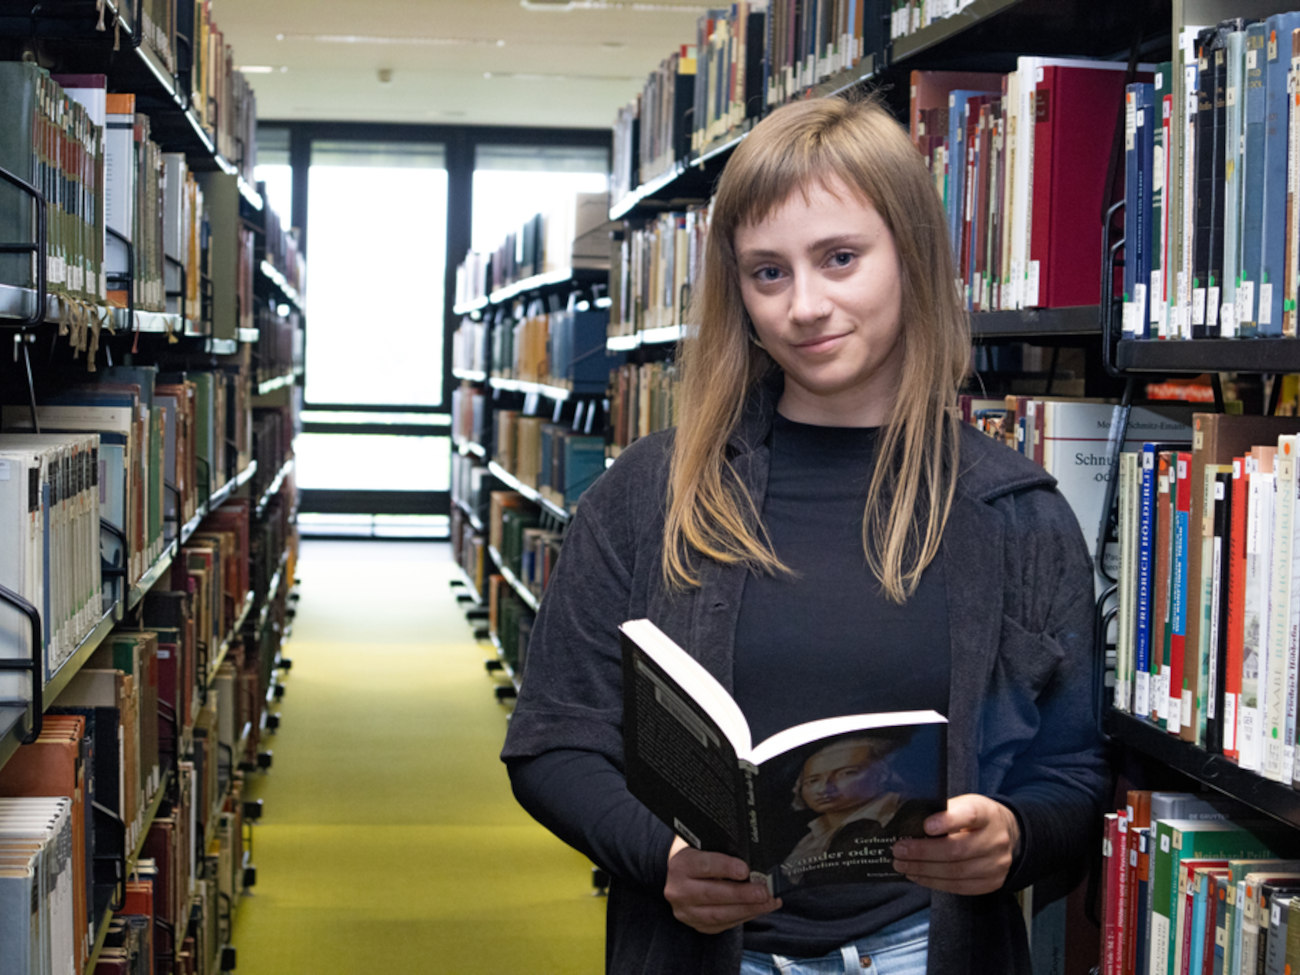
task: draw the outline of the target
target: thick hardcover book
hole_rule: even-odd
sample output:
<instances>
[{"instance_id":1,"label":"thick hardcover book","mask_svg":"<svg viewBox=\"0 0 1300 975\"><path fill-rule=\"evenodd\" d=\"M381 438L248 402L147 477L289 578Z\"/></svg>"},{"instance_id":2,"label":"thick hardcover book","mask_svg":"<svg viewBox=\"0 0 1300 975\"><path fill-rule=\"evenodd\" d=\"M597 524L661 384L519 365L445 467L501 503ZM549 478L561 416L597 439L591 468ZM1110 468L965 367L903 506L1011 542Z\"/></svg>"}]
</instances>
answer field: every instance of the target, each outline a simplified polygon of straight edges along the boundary
<instances>
[{"instance_id":1,"label":"thick hardcover book","mask_svg":"<svg viewBox=\"0 0 1300 975\"><path fill-rule=\"evenodd\" d=\"M1029 265L1029 306L1060 307L1096 304L1099 300L1100 256L1095 240L1080 228L1100 228L1111 139L1097 135L1112 133L1122 118L1126 76L1122 70L1047 64L1037 85L1034 102ZM1134 80L1150 81L1150 72L1140 72Z\"/></svg>"},{"instance_id":2,"label":"thick hardcover book","mask_svg":"<svg viewBox=\"0 0 1300 975\"><path fill-rule=\"evenodd\" d=\"M848 715L801 724L754 744L739 706L716 679L649 620L639 619L621 625L624 681L624 743L627 781L631 792L676 833L697 848L721 852L746 860L754 874L777 893L795 887L899 877L892 867L891 845L901 836L921 836L925 817L946 808L946 718L931 710Z\"/></svg>"}]
</instances>

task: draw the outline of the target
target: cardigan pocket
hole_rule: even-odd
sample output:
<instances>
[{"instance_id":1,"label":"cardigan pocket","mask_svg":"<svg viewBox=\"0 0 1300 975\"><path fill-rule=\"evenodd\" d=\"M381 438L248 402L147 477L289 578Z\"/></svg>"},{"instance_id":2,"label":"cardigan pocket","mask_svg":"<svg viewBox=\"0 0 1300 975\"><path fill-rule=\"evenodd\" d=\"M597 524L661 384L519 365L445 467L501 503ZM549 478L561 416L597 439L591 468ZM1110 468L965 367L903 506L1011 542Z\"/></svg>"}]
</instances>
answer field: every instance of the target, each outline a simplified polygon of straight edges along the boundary
<instances>
[{"instance_id":1,"label":"cardigan pocket","mask_svg":"<svg viewBox=\"0 0 1300 975\"><path fill-rule=\"evenodd\" d=\"M998 791L1006 772L1037 735L1040 724L1038 698L1051 681L1064 659L1064 651L1056 641L1047 635L1029 632L1017 621L1004 615L998 652L993 664L986 695L982 703L980 763L981 773L981 791L987 794Z\"/></svg>"}]
</instances>

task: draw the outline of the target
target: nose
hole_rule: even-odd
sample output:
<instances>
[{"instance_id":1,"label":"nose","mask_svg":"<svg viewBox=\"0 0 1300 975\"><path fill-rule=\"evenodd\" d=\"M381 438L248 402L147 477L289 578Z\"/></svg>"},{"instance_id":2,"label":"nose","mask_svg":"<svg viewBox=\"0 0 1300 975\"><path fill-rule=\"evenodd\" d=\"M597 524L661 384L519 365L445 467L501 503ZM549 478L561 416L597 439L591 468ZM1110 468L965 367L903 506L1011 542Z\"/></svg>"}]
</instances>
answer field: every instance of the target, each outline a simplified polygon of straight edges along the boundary
<instances>
[{"instance_id":1,"label":"nose","mask_svg":"<svg viewBox=\"0 0 1300 975\"><path fill-rule=\"evenodd\" d=\"M806 324L816 322L829 314L829 302L816 275L796 272L793 276L791 295L790 319L797 324Z\"/></svg>"}]
</instances>

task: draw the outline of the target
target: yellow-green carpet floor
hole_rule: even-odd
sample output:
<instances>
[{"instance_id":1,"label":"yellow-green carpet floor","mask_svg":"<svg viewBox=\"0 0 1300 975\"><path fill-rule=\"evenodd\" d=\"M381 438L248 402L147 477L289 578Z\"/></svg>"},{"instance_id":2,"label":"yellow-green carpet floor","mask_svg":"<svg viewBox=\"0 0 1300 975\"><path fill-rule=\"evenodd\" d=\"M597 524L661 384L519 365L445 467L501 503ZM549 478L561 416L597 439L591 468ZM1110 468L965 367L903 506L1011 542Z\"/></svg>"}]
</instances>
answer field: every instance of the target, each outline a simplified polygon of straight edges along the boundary
<instances>
[{"instance_id":1,"label":"yellow-green carpet floor","mask_svg":"<svg viewBox=\"0 0 1300 975\"><path fill-rule=\"evenodd\" d=\"M603 969L604 900L592 894L590 862L542 829L515 804L498 753L508 721L483 665L491 647L476 641L449 584L455 574L448 546L441 543L304 541L299 565L300 603L285 655L293 661L279 709L281 729L262 743L274 753L270 771L250 774L248 793L264 801L263 817L252 832L256 882L237 907L234 929L238 975L371 975L377 973L596 975Z\"/></svg>"}]
</instances>

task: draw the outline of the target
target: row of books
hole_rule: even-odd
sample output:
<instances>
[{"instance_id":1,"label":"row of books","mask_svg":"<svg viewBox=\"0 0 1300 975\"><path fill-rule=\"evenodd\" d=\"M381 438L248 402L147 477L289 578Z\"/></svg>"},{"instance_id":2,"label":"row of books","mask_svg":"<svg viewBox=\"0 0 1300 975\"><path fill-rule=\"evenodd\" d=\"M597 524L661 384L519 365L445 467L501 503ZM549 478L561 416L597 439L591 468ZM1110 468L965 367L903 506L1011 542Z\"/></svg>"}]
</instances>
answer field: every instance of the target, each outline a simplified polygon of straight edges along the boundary
<instances>
[{"instance_id":1,"label":"row of books","mask_svg":"<svg viewBox=\"0 0 1300 975\"><path fill-rule=\"evenodd\" d=\"M763 57L768 3L743 1L708 10L698 18L695 41L696 75L693 85L693 112L690 150L696 155L741 129L748 120L758 116L767 101L764 86Z\"/></svg>"},{"instance_id":2,"label":"row of books","mask_svg":"<svg viewBox=\"0 0 1300 975\"><path fill-rule=\"evenodd\" d=\"M580 193L528 218L515 232L509 232L493 252L469 251L457 268L455 303L457 307L487 300L496 291L537 276L579 268L607 269L610 258L609 220L609 193Z\"/></svg>"},{"instance_id":3,"label":"row of books","mask_svg":"<svg viewBox=\"0 0 1300 975\"><path fill-rule=\"evenodd\" d=\"M918 32L933 25L955 17L972 4L976 0L892 0L889 18L890 29L889 36L892 41Z\"/></svg>"},{"instance_id":4,"label":"row of books","mask_svg":"<svg viewBox=\"0 0 1300 975\"><path fill-rule=\"evenodd\" d=\"M1175 60L1161 64L1152 81L1128 85L1126 96L1126 188L1123 335L1129 338L1291 337L1297 335L1296 302L1300 281L1300 205L1292 189L1300 159L1293 145L1300 122L1293 96L1300 70L1300 11L1251 22L1241 18L1184 32Z\"/></svg>"},{"instance_id":5,"label":"row of books","mask_svg":"<svg viewBox=\"0 0 1300 975\"><path fill-rule=\"evenodd\" d=\"M454 502L450 514L450 526L449 535L453 560L461 569L475 602L480 603L485 601L487 589L487 579L491 563L487 548L486 538L480 528L481 522L477 524L460 504Z\"/></svg>"},{"instance_id":6,"label":"row of books","mask_svg":"<svg viewBox=\"0 0 1300 975\"><path fill-rule=\"evenodd\" d=\"M507 315L500 316L489 332L488 371L493 378L545 384L574 392L600 392L606 388L611 370L623 363L624 353L608 350L606 343L609 327L609 308L581 310L560 309L549 312L540 300L532 302L526 315L516 320Z\"/></svg>"},{"instance_id":7,"label":"row of books","mask_svg":"<svg viewBox=\"0 0 1300 975\"><path fill-rule=\"evenodd\" d=\"M150 136L150 118L137 112L134 94L109 92L106 75L51 75L32 62L0 62L0 85L6 92L3 125L6 136L0 143L0 167L39 188L46 202L47 250L44 264L51 292L82 301L126 307L132 299L137 310L199 314L199 291L206 216L202 189L181 153L164 153ZM35 242L35 206L14 187L4 183L0 221L0 234L8 242ZM23 288L35 287L36 258L28 253L0 256L0 283Z\"/></svg>"},{"instance_id":8,"label":"row of books","mask_svg":"<svg viewBox=\"0 0 1300 975\"><path fill-rule=\"evenodd\" d=\"M451 393L451 426L453 443L486 445L491 440L491 406L490 391L481 384L463 380Z\"/></svg>"},{"instance_id":9,"label":"row of books","mask_svg":"<svg viewBox=\"0 0 1300 975\"><path fill-rule=\"evenodd\" d=\"M0 937L0 970L65 972L72 968L7 967L20 951L76 960L75 971L86 971L85 953L101 934L100 965L115 966L131 953L130 926L141 929L144 971L216 972L212 953L221 941L216 920L242 888L244 861L238 770L254 763L280 630L267 642L272 603L284 601L288 585L271 586L260 563L268 558L279 568L291 547L276 512L256 521L251 499L233 499L207 515L181 548L160 581L145 594L134 622L114 628L69 680L44 714L44 729L36 744L21 746L0 770L0 796L63 796L70 805L76 841L68 871L77 900L57 899L73 924L50 928L35 905L31 911L0 909L0 925L13 925L31 938ZM104 933L104 921L123 877L96 864L132 858L132 851L142 851L131 881L152 884L146 910L129 894ZM21 885L28 873L13 876Z\"/></svg>"},{"instance_id":10,"label":"row of books","mask_svg":"<svg viewBox=\"0 0 1300 975\"><path fill-rule=\"evenodd\" d=\"M915 144L927 160L948 215L950 238L969 309L987 311L1098 305L1101 295L1102 209L1109 190L1107 179L1111 140L1125 98L1126 63L1022 56L1011 73L912 71L908 126Z\"/></svg>"},{"instance_id":11,"label":"row of books","mask_svg":"<svg viewBox=\"0 0 1300 975\"><path fill-rule=\"evenodd\" d=\"M1133 789L1125 794L1125 807L1105 815L1101 870L1101 975L1169 975L1215 973L1226 975L1282 975L1300 963L1300 869L1295 838L1289 829L1223 797Z\"/></svg>"},{"instance_id":12,"label":"row of books","mask_svg":"<svg viewBox=\"0 0 1300 975\"><path fill-rule=\"evenodd\" d=\"M687 325L692 288L699 270L707 231L710 205L704 204L658 215L640 227L629 227L619 245L617 262L611 267L610 293L612 305L609 333L611 337L633 335L646 330Z\"/></svg>"},{"instance_id":13,"label":"row of books","mask_svg":"<svg viewBox=\"0 0 1300 975\"><path fill-rule=\"evenodd\" d=\"M159 0L163 3L174 2L177 14L176 36L183 42L188 29L192 38L192 61L187 79L190 102L200 124L212 140L219 154L235 166L248 183L253 184L256 165L256 95L245 76L234 67L233 49L225 41L224 33L213 19L210 0Z\"/></svg>"},{"instance_id":14,"label":"row of books","mask_svg":"<svg viewBox=\"0 0 1300 975\"><path fill-rule=\"evenodd\" d=\"M44 432L86 432L98 434L103 518L125 539L125 553L115 548L108 551L109 562L123 561L128 570L127 583L135 583L158 557L167 541L177 536L180 525L193 518L204 501L252 462L251 387L245 374L233 371L162 372L155 366L113 366L96 373L96 381L45 393L36 407L0 406L0 420L6 430L32 430L35 423Z\"/></svg>"},{"instance_id":15,"label":"row of books","mask_svg":"<svg viewBox=\"0 0 1300 975\"><path fill-rule=\"evenodd\" d=\"M1251 417L1197 413L1191 449L1159 443L1145 444L1139 454L1121 455L1118 507L1120 564L1114 707L1133 713L1269 779L1295 786L1297 683L1297 575L1295 565L1296 456L1300 421L1293 417Z\"/></svg>"},{"instance_id":16,"label":"row of books","mask_svg":"<svg viewBox=\"0 0 1300 975\"><path fill-rule=\"evenodd\" d=\"M883 34L876 4L862 0L750 0L707 9L699 16L695 37L668 53L646 80L639 95L618 111L614 124L613 200L621 200L637 188L671 172L681 163L739 135L762 114L841 72L856 70L867 57L883 55Z\"/></svg>"},{"instance_id":17,"label":"row of books","mask_svg":"<svg viewBox=\"0 0 1300 975\"><path fill-rule=\"evenodd\" d=\"M302 316L298 310L275 299L255 299L253 305L254 325L259 335L254 350L254 376L259 385L301 373L305 363L305 340Z\"/></svg>"},{"instance_id":18,"label":"row of books","mask_svg":"<svg viewBox=\"0 0 1300 975\"><path fill-rule=\"evenodd\" d=\"M78 299L101 300L107 287L103 275L104 243L104 120L67 91L64 85L75 86L77 79L62 75L56 77L30 62L0 62L0 86L7 94L0 108L0 167L38 190L46 202L47 250L45 272L49 289ZM7 243L36 242L35 206L32 199L7 182L0 184L0 239ZM0 254L0 283L33 287L37 257L31 254Z\"/></svg>"},{"instance_id":19,"label":"row of books","mask_svg":"<svg viewBox=\"0 0 1300 975\"><path fill-rule=\"evenodd\" d=\"M603 435L583 433L541 417L524 415L519 410L497 410L494 415L495 433L492 455L494 460L522 484L533 489L557 507L567 510L576 505L580 496L605 469L605 441Z\"/></svg>"},{"instance_id":20,"label":"row of books","mask_svg":"<svg viewBox=\"0 0 1300 975\"><path fill-rule=\"evenodd\" d=\"M677 373L675 365L670 361L654 361L643 363L628 363L619 367L611 379L609 395L609 422L611 450L616 453L640 437L658 430L666 429L675 423L675 408Z\"/></svg>"},{"instance_id":21,"label":"row of books","mask_svg":"<svg viewBox=\"0 0 1300 975\"><path fill-rule=\"evenodd\" d=\"M498 573L489 576L487 595L489 635L496 646L501 660L513 678L522 673L535 612L502 575Z\"/></svg>"},{"instance_id":22,"label":"row of books","mask_svg":"<svg viewBox=\"0 0 1300 975\"><path fill-rule=\"evenodd\" d=\"M19 671L0 672L0 701L25 705L33 699L35 682L44 687L98 623L105 610L100 567L101 467L97 435L0 434L0 523L6 543L0 547L0 584L26 601L39 612L42 625L37 649L26 617L8 605L0 606L0 654L9 659L32 659L36 648L41 668L29 675Z\"/></svg>"},{"instance_id":23,"label":"row of books","mask_svg":"<svg viewBox=\"0 0 1300 975\"><path fill-rule=\"evenodd\" d=\"M117 6L123 21L142 38L176 82L181 96L186 99L199 126L205 131L222 157L238 167L242 175L251 185L255 167L256 98L244 75L234 68L233 52L211 14L211 0L123 0ZM98 13L102 30L103 12Z\"/></svg>"},{"instance_id":24,"label":"row of books","mask_svg":"<svg viewBox=\"0 0 1300 975\"><path fill-rule=\"evenodd\" d=\"M1120 408L1107 401L1011 395L998 398L963 397L960 403L964 419L1034 460L1056 479L1058 490L1071 506L1081 526L1091 555L1095 559L1110 473L1111 456L1122 415ZM1154 404L1133 407L1125 420L1124 451L1136 451L1148 440L1190 445L1193 435L1193 407L1186 403ZM1102 560L1103 570L1096 579L1099 593L1119 570L1119 555L1108 534Z\"/></svg>"}]
</instances>

